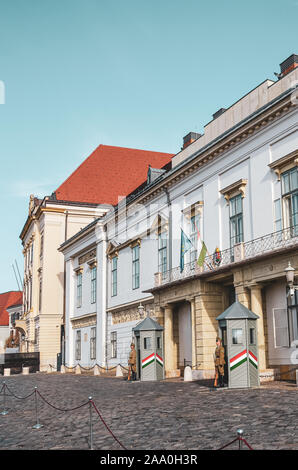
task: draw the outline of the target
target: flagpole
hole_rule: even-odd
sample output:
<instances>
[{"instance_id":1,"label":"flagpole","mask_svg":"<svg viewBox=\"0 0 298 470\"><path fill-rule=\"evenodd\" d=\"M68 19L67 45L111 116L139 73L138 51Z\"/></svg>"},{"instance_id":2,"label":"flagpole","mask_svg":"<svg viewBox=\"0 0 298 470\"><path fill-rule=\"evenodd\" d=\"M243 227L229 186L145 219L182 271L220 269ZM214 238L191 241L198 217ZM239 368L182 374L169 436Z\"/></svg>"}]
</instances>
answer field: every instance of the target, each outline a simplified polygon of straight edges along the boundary
<instances>
[{"instance_id":1,"label":"flagpole","mask_svg":"<svg viewBox=\"0 0 298 470\"><path fill-rule=\"evenodd\" d=\"M207 253L211 260L213 267L215 267L212 257L211 257L206 245L205 245ZM200 237L200 233L195 221L194 219L194 224L197 230L198 236L198 240ZM209 266L208 263L204 260L204 264L205 262L209 268Z\"/></svg>"}]
</instances>

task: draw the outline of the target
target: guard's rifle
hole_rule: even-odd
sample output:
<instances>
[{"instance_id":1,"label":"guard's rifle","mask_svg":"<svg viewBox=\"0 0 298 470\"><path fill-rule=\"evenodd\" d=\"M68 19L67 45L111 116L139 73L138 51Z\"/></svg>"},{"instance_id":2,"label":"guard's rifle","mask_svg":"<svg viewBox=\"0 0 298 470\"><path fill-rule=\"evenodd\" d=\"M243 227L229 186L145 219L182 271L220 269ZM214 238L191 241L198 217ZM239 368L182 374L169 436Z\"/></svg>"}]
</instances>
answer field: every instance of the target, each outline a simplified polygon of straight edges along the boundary
<instances>
[{"instance_id":1,"label":"guard's rifle","mask_svg":"<svg viewBox=\"0 0 298 470\"><path fill-rule=\"evenodd\" d=\"M132 371L132 366L133 365L129 364L128 377L128 381L132 380L131 379Z\"/></svg>"}]
</instances>

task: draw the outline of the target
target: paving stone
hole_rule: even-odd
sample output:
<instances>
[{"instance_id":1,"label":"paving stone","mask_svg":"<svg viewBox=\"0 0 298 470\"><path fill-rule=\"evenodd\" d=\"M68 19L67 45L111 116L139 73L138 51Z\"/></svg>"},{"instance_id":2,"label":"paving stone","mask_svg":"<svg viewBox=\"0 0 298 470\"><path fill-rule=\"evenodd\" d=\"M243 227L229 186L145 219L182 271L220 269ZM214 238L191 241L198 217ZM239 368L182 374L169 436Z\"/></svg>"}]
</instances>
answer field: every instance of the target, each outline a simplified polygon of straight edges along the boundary
<instances>
[{"instance_id":1,"label":"paving stone","mask_svg":"<svg viewBox=\"0 0 298 470\"><path fill-rule=\"evenodd\" d=\"M0 378L0 389L4 379L13 393L18 396L26 396L37 386L40 393L48 402L57 407L67 409L86 403L84 407L72 411L64 412L52 408L38 396L39 421L44 427L38 430L31 427L36 423L34 395L23 401L12 397L7 397L7 407L9 414L5 416L0 415L0 435L1 449L89 449L89 408L88 397L92 396L94 401L102 416L113 432L127 449L163 449L217 449L235 439L238 427L243 429L245 438L254 449L298 449L298 388L286 383L271 383L258 389L214 391L197 382L184 382L179 379L161 382L137 382L132 385L122 378L84 375L39 373L26 376L22 375ZM94 449L122 449L108 432L93 408L92 411ZM0 396L0 411L2 410L3 396ZM230 449L238 448L237 442Z\"/></svg>"}]
</instances>

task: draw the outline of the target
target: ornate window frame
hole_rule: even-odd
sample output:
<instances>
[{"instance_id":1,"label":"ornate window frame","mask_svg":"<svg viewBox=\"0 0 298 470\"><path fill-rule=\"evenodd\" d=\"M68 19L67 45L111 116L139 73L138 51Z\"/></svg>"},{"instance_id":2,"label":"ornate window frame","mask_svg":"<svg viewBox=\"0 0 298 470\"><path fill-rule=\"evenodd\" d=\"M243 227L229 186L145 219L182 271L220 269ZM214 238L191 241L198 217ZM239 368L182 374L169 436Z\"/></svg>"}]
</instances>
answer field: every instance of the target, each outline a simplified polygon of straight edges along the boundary
<instances>
[{"instance_id":1,"label":"ornate window frame","mask_svg":"<svg viewBox=\"0 0 298 470\"><path fill-rule=\"evenodd\" d=\"M270 169L274 171L277 176L277 180L280 181L282 173L293 168L298 165L298 150L296 150L284 156L273 162L268 165Z\"/></svg>"},{"instance_id":2,"label":"ornate window frame","mask_svg":"<svg viewBox=\"0 0 298 470\"><path fill-rule=\"evenodd\" d=\"M246 194L246 186L248 182L248 180L243 178L239 180L220 190L220 193L223 195L226 200L228 205L229 205L230 199L240 194L242 198L244 198Z\"/></svg>"}]
</instances>

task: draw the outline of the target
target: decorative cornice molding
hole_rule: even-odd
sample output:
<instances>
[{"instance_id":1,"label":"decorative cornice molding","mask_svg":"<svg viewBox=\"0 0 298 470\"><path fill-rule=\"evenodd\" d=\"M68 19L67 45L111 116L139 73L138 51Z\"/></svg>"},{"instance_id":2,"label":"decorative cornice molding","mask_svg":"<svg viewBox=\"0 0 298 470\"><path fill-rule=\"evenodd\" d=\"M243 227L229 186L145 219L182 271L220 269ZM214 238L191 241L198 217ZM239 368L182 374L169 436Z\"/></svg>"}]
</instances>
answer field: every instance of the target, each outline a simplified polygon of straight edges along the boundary
<instances>
[{"instance_id":1,"label":"decorative cornice molding","mask_svg":"<svg viewBox=\"0 0 298 470\"><path fill-rule=\"evenodd\" d=\"M220 193L223 195L229 205L230 198L240 193L243 199L245 196L245 191L247 183L247 179L241 179L220 190Z\"/></svg>"},{"instance_id":2,"label":"decorative cornice molding","mask_svg":"<svg viewBox=\"0 0 298 470\"><path fill-rule=\"evenodd\" d=\"M97 314L95 313L91 314L89 314L75 318L71 318L71 322L73 330L74 329L81 328L89 326L93 326L96 325L97 319Z\"/></svg>"},{"instance_id":3,"label":"decorative cornice molding","mask_svg":"<svg viewBox=\"0 0 298 470\"><path fill-rule=\"evenodd\" d=\"M187 219L189 219L193 216L191 215L202 215L203 208L204 206L204 202L202 201L197 201L196 203L192 204L184 209L183 208L182 212Z\"/></svg>"},{"instance_id":4,"label":"decorative cornice molding","mask_svg":"<svg viewBox=\"0 0 298 470\"><path fill-rule=\"evenodd\" d=\"M84 269L83 266L78 266L80 267L74 268L74 272L78 275L78 274L82 274Z\"/></svg>"},{"instance_id":5,"label":"decorative cornice molding","mask_svg":"<svg viewBox=\"0 0 298 470\"><path fill-rule=\"evenodd\" d=\"M298 150L296 150L279 159L273 162L268 165L276 174L277 175L277 179L280 180L280 176L282 172L287 170L295 166L298 166Z\"/></svg>"},{"instance_id":6,"label":"decorative cornice molding","mask_svg":"<svg viewBox=\"0 0 298 470\"><path fill-rule=\"evenodd\" d=\"M180 181L202 167L214 160L225 152L230 150L263 129L267 126L287 113L293 110L295 105L291 101L291 95L289 94L276 103L253 118L248 122L244 123L241 127L236 129L226 136L217 141L209 148L190 161L185 163L181 162L183 166L169 175L165 174L165 178L160 182L158 187L153 188L133 200L133 204L140 203L145 203L152 199L157 195L164 191L164 187L168 188ZM118 215L121 211L119 208Z\"/></svg>"}]
</instances>

